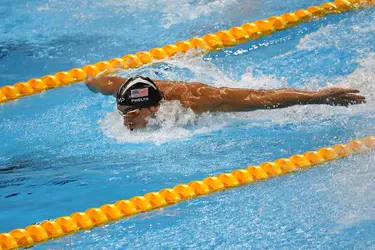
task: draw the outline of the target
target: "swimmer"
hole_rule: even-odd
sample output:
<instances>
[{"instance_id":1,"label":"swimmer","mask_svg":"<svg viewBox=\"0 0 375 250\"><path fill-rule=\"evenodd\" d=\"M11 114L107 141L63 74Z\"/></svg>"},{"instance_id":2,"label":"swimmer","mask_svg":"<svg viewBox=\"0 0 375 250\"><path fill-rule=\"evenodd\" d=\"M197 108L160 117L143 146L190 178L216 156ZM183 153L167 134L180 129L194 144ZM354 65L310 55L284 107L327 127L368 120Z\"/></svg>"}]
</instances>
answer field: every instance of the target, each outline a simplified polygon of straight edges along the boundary
<instances>
[{"instance_id":1,"label":"swimmer","mask_svg":"<svg viewBox=\"0 0 375 250\"><path fill-rule=\"evenodd\" d=\"M85 80L88 88L95 93L99 92L105 95L114 95L116 98L118 111L124 120L124 125L131 130L147 127L148 118L155 116L162 102L167 101L178 100L186 108L191 108L195 113L214 112L232 112L251 111L261 109L270 109L290 107L294 105L323 104L337 106L347 106L353 104L365 103L365 97L358 94L359 90L355 89L334 87L330 88L325 88L318 91L309 91L293 89L261 90L257 90L238 88L230 88L226 87L218 88L197 82L189 82L156 80L154 81L147 77L139 76L135 76L128 79L116 76L106 76L94 77L89 75Z\"/></svg>"}]
</instances>

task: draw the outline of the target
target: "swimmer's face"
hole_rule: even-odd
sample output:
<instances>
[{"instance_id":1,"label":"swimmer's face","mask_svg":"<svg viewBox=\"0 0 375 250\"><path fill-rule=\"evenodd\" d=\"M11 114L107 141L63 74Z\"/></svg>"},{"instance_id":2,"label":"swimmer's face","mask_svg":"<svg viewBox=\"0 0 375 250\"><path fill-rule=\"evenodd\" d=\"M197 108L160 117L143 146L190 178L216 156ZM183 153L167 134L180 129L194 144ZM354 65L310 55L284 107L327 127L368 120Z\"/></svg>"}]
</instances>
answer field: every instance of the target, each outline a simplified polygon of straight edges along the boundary
<instances>
[{"instance_id":1,"label":"swimmer's face","mask_svg":"<svg viewBox=\"0 0 375 250\"><path fill-rule=\"evenodd\" d=\"M160 106L151 106L153 107L143 108L139 109L129 113L125 116L123 117L124 121L124 125L130 129L131 130L137 129L144 128L147 126L148 120L150 117L154 116L157 111L159 107ZM127 106L118 106L119 111L125 114L129 111L127 110L132 110L131 107Z\"/></svg>"}]
</instances>

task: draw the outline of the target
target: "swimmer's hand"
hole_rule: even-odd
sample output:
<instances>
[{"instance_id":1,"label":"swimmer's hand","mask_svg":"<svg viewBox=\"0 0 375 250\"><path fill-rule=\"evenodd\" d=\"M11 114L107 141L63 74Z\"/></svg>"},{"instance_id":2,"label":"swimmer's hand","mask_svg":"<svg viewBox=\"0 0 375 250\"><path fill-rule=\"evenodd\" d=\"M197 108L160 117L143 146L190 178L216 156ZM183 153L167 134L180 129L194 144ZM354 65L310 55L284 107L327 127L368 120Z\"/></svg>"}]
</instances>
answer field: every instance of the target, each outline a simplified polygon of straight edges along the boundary
<instances>
[{"instance_id":1,"label":"swimmer's hand","mask_svg":"<svg viewBox=\"0 0 375 250\"><path fill-rule=\"evenodd\" d=\"M106 69L99 73L96 77L92 75L88 74L85 80L86 84L86 85L90 90L91 91L95 93L103 92L102 89L106 92L102 94L108 94L106 90L106 84L110 85L112 83L111 80L113 78L108 75L114 74L119 72L123 69L122 68L118 66L115 67ZM109 94L112 94L112 89Z\"/></svg>"},{"instance_id":2,"label":"swimmer's hand","mask_svg":"<svg viewBox=\"0 0 375 250\"><path fill-rule=\"evenodd\" d=\"M97 93L99 92L96 86L96 78L92 75L88 74L85 80L86 85L90 91L94 92L92 93Z\"/></svg>"},{"instance_id":3,"label":"swimmer's hand","mask_svg":"<svg viewBox=\"0 0 375 250\"><path fill-rule=\"evenodd\" d=\"M321 90L317 92L318 102L321 104L326 104L334 106L346 106L346 107L353 104L358 104L365 103L365 97L361 95L357 94L357 93L361 92L357 89L345 88L334 87L330 87L332 88L326 88Z\"/></svg>"},{"instance_id":4,"label":"swimmer's hand","mask_svg":"<svg viewBox=\"0 0 375 250\"><path fill-rule=\"evenodd\" d=\"M91 91L95 93L100 93L104 95L116 95L117 92L120 87L126 80L126 79L121 77L115 76L103 76L95 77L91 75L88 74L85 80L86 85L90 90Z\"/></svg>"}]
</instances>

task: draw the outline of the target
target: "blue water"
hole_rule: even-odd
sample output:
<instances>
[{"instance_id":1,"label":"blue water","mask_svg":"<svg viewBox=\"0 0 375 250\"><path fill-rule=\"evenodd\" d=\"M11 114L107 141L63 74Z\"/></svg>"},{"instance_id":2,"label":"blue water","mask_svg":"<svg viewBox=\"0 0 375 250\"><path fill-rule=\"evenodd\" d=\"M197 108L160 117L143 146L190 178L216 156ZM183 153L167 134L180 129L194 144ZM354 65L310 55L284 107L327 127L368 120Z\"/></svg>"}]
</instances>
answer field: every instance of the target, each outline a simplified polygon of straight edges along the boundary
<instances>
[{"instance_id":1,"label":"blue water","mask_svg":"<svg viewBox=\"0 0 375 250\"><path fill-rule=\"evenodd\" d=\"M302 152L375 134L373 70L375 65L374 26L375 9L366 9L328 17L290 29L262 39L197 58L186 57L122 74L143 73L158 79L201 81L212 85L254 88L278 88L289 87L311 89L334 85L359 88L367 98L367 104L346 108L325 106L300 106L279 110L270 110L232 114L208 114L198 117L175 104L166 105L161 111L159 120L153 121L155 128L133 133L121 127L120 119L114 111L114 98L91 94L82 84L76 84L0 105L0 232L5 232L47 219L51 219L179 184ZM372 249L374 244L375 212L373 152L340 160L309 170L196 199L39 245L36 249L96 249L227 248ZM79 3L56 1L3 1L0 5L0 86L12 83L159 46L248 22L317 4L322 1L193 1L128 1L83 1Z\"/></svg>"}]
</instances>

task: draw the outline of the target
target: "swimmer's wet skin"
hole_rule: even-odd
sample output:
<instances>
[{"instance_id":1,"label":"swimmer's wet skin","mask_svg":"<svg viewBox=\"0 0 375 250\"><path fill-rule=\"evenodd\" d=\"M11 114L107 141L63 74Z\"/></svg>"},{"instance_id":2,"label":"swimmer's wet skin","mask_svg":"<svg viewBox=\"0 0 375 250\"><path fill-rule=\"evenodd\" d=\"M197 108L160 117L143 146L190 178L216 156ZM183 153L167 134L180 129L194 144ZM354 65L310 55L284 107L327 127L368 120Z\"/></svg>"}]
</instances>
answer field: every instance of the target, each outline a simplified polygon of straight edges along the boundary
<instances>
[{"instance_id":1,"label":"swimmer's wet skin","mask_svg":"<svg viewBox=\"0 0 375 250\"><path fill-rule=\"evenodd\" d=\"M259 109L270 109L290 107L294 105L323 104L337 106L347 106L353 104L365 103L365 97L358 94L358 89L332 87L316 91L309 91L293 89L263 90L257 90L225 87L219 88L214 87L198 82L189 82L156 80L154 81L149 78L141 76L136 76L128 79L115 76L104 76L98 77L88 76L86 79L86 85L93 92L116 96L117 106L119 113L124 117L124 125L132 130L146 127L148 122L148 118L156 115L162 101L167 101L178 100L186 108L191 108L195 113L214 112L232 112L251 111Z\"/></svg>"}]
</instances>

